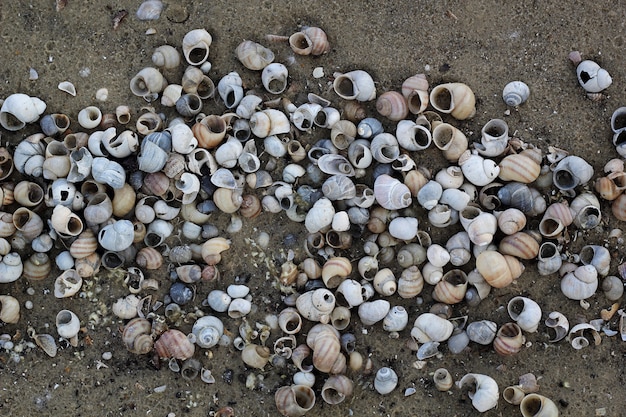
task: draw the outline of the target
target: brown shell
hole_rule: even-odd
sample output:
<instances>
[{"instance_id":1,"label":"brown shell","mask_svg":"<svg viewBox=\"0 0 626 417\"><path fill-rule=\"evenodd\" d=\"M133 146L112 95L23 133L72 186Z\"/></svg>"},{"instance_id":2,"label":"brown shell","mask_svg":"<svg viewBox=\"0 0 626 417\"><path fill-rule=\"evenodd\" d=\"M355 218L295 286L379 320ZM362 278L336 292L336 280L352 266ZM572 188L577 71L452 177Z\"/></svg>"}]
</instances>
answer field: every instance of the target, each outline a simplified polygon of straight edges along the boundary
<instances>
[{"instance_id":1,"label":"brown shell","mask_svg":"<svg viewBox=\"0 0 626 417\"><path fill-rule=\"evenodd\" d=\"M95 252L98 247L98 242L96 237L91 229L86 229L71 243L69 250L73 258L78 259L86 257L90 255Z\"/></svg>"},{"instance_id":2,"label":"brown shell","mask_svg":"<svg viewBox=\"0 0 626 417\"><path fill-rule=\"evenodd\" d=\"M195 351L195 346L183 332L175 329L172 329L165 331L155 343L154 347L160 358L175 358L179 360L185 360L191 358Z\"/></svg>"},{"instance_id":3,"label":"brown shell","mask_svg":"<svg viewBox=\"0 0 626 417\"><path fill-rule=\"evenodd\" d=\"M123 342L130 352L138 354L144 354L149 353L152 349L154 342L151 336L152 326L148 320L144 318L134 318L127 323L123 330L122 337Z\"/></svg>"},{"instance_id":4,"label":"brown shell","mask_svg":"<svg viewBox=\"0 0 626 417\"><path fill-rule=\"evenodd\" d=\"M400 93L396 91L387 91L379 96L376 102L376 108L378 113L388 118L393 121L403 120L408 114L408 105L405 97Z\"/></svg>"},{"instance_id":5,"label":"brown shell","mask_svg":"<svg viewBox=\"0 0 626 417\"><path fill-rule=\"evenodd\" d=\"M442 280L437 283L435 287L432 295L435 300L447 304L456 304L463 300L468 284L467 275L462 270L454 269L449 271L443 276Z\"/></svg>"},{"instance_id":6,"label":"brown shell","mask_svg":"<svg viewBox=\"0 0 626 417\"><path fill-rule=\"evenodd\" d=\"M96 252L95 252L84 258L76 259L74 268L80 277L85 278L91 277L96 274L99 270L101 263L101 259L100 255Z\"/></svg>"},{"instance_id":7,"label":"brown shell","mask_svg":"<svg viewBox=\"0 0 626 417\"><path fill-rule=\"evenodd\" d=\"M500 167L499 178L504 181L514 181L527 184L532 182L538 178L542 167L530 157L524 154L513 154L504 158L499 165Z\"/></svg>"},{"instance_id":8,"label":"brown shell","mask_svg":"<svg viewBox=\"0 0 626 417\"><path fill-rule=\"evenodd\" d=\"M619 188L611 178L607 177L602 177L595 180L594 187L595 191L599 194L601 198L606 200L613 201L622 194L623 190Z\"/></svg>"},{"instance_id":9,"label":"brown shell","mask_svg":"<svg viewBox=\"0 0 626 417\"><path fill-rule=\"evenodd\" d=\"M52 266L49 258L46 253L33 253L23 264L23 271L22 276L30 280L42 280L48 277Z\"/></svg>"},{"instance_id":10,"label":"brown shell","mask_svg":"<svg viewBox=\"0 0 626 417\"><path fill-rule=\"evenodd\" d=\"M327 260L322 269L322 278L327 288L336 288L347 277L352 273L352 266L350 260L344 257L334 257Z\"/></svg>"},{"instance_id":11,"label":"brown shell","mask_svg":"<svg viewBox=\"0 0 626 417\"><path fill-rule=\"evenodd\" d=\"M511 255L523 259L532 259L536 258L539 252L539 242L529 234L524 232L518 232L512 235L504 237L500 242L498 250L502 255Z\"/></svg>"},{"instance_id":12,"label":"brown shell","mask_svg":"<svg viewBox=\"0 0 626 417\"><path fill-rule=\"evenodd\" d=\"M144 187L149 195L162 196L169 190L170 180L163 172L159 172L147 174L144 179Z\"/></svg>"},{"instance_id":13,"label":"brown shell","mask_svg":"<svg viewBox=\"0 0 626 417\"><path fill-rule=\"evenodd\" d=\"M339 355L341 355L340 351L341 347L339 338L333 333L329 331L322 331L315 339L313 350L313 366L321 372L329 373L334 366Z\"/></svg>"},{"instance_id":14,"label":"brown shell","mask_svg":"<svg viewBox=\"0 0 626 417\"><path fill-rule=\"evenodd\" d=\"M247 195L243 195L241 205L239 211L242 216L246 218L255 218L260 214L262 210L262 206L260 201L258 197L254 195L250 194L245 194Z\"/></svg>"},{"instance_id":15,"label":"brown shell","mask_svg":"<svg viewBox=\"0 0 626 417\"><path fill-rule=\"evenodd\" d=\"M518 353L525 340L520 327L515 323L505 323L498 331L495 339L493 343L494 349L498 354L505 356L512 355Z\"/></svg>"},{"instance_id":16,"label":"brown shell","mask_svg":"<svg viewBox=\"0 0 626 417\"><path fill-rule=\"evenodd\" d=\"M612 212L615 217L620 220L626 221L626 194L621 194L618 198L613 201L612 206Z\"/></svg>"},{"instance_id":17,"label":"brown shell","mask_svg":"<svg viewBox=\"0 0 626 417\"><path fill-rule=\"evenodd\" d=\"M141 267L149 270L153 270L157 269L162 266L163 262L163 257L161 253L152 247L143 247L137 254L136 259L136 263Z\"/></svg>"},{"instance_id":18,"label":"brown shell","mask_svg":"<svg viewBox=\"0 0 626 417\"><path fill-rule=\"evenodd\" d=\"M506 260L503 255L496 251L488 250L481 253L476 259L476 269L491 286L497 288L502 288L508 286L513 281L513 277Z\"/></svg>"}]
</instances>

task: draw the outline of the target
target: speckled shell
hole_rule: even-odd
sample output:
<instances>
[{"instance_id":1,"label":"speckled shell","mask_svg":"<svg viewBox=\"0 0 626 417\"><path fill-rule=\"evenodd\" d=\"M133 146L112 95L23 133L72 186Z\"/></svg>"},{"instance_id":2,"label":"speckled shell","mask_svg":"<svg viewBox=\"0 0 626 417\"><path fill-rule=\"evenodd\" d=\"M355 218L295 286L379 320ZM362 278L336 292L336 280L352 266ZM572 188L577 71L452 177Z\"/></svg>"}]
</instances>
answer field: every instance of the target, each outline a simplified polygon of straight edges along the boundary
<instances>
[{"instance_id":1,"label":"speckled shell","mask_svg":"<svg viewBox=\"0 0 626 417\"><path fill-rule=\"evenodd\" d=\"M178 330L174 329L171 329L164 332L154 344L155 351L156 351L160 358L175 358L179 360L185 360L191 358L196 350L194 345L185 334Z\"/></svg>"}]
</instances>

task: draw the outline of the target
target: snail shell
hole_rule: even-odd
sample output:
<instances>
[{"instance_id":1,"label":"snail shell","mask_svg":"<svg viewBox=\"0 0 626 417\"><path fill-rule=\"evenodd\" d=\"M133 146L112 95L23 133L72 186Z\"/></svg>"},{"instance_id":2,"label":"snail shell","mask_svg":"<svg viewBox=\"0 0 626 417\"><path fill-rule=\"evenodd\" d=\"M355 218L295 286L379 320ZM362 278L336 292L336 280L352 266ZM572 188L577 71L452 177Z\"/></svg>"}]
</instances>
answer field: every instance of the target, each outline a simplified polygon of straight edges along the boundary
<instances>
[{"instance_id":1,"label":"snail shell","mask_svg":"<svg viewBox=\"0 0 626 417\"><path fill-rule=\"evenodd\" d=\"M528 99L530 92L528 85L521 81L512 81L507 84L504 88L502 93L502 97L505 103L509 106L516 107L524 103Z\"/></svg>"},{"instance_id":2,"label":"snail shell","mask_svg":"<svg viewBox=\"0 0 626 417\"><path fill-rule=\"evenodd\" d=\"M377 372L374 381L374 388L379 394L384 395L391 393L396 387L398 383L398 377L395 371L388 367L381 367Z\"/></svg>"},{"instance_id":3,"label":"snail shell","mask_svg":"<svg viewBox=\"0 0 626 417\"><path fill-rule=\"evenodd\" d=\"M409 206L412 200L412 197L409 188L398 180L388 175L384 174L377 177L374 184L374 193L376 200L381 206L390 210L398 210Z\"/></svg>"},{"instance_id":4,"label":"snail shell","mask_svg":"<svg viewBox=\"0 0 626 417\"><path fill-rule=\"evenodd\" d=\"M372 77L366 72L362 70L356 70L343 74L339 74L335 79L333 83L333 88L338 95L345 100L370 101L376 98L376 88Z\"/></svg>"},{"instance_id":5,"label":"snail shell","mask_svg":"<svg viewBox=\"0 0 626 417\"><path fill-rule=\"evenodd\" d=\"M327 288L335 288L339 286L343 280L351 274L352 270L352 266L350 260L344 257L334 257L327 260L322 268L322 278Z\"/></svg>"},{"instance_id":6,"label":"snail shell","mask_svg":"<svg viewBox=\"0 0 626 417\"><path fill-rule=\"evenodd\" d=\"M331 201L327 198L323 197L316 201L312 208L307 212L305 220L305 226L309 233L314 233L323 229L332 224L333 217L335 214L335 210Z\"/></svg>"},{"instance_id":7,"label":"snail shell","mask_svg":"<svg viewBox=\"0 0 626 417\"><path fill-rule=\"evenodd\" d=\"M38 98L29 96L21 93L16 93L8 96L4 101L0 109L0 123L6 130L15 131L22 129L28 123L35 122L46 109L46 104Z\"/></svg>"},{"instance_id":8,"label":"snail shell","mask_svg":"<svg viewBox=\"0 0 626 417\"><path fill-rule=\"evenodd\" d=\"M25 207L20 207L13 213L12 217L3 215L3 224L1 225L4 237L8 237L17 230L21 232L21 234L27 241L31 241L35 238L40 235L43 229L43 220L39 215ZM67 207L61 206L56 206L55 211L58 207L62 207L61 211L70 211ZM12 225L7 224L12 219Z\"/></svg>"},{"instance_id":9,"label":"snail shell","mask_svg":"<svg viewBox=\"0 0 626 417\"><path fill-rule=\"evenodd\" d=\"M130 81L130 91L137 96L146 98L156 97L167 85L167 81L159 71L158 69L151 67L146 67L139 71ZM86 111L92 114L91 116L86 112L82 118L79 112L79 124L87 129L94 129L100 122L101 115L100 110L93 106L87 108L80 111L82 112ZM96 117L96 114L93 109L96 109L99 114L100 112L100 117Z\"/></svg>"},{"instance_id":10,"label":"snail shell","mask_svg":"<svg viewBox=\"0 0 626 417\"><path fill-rule=\"evenodd\" d=\"M353 388L353 381L344 375L331 375L325 382L321 391L321 395L325 402L332 405L341 403L348 397L352 396Z\"/></svg>"},{"instance_id":11,"label":"snail shell","mask_svg":"<svg viewBox=\"0 0 626 417\"><path fill-rule=\"evenodd\" d=\"M18 322L20 317L20 306L19 301L15 298L11 296L5 295L0 295L0 321L9 324L13 324Z\"/></svg>"},{"instance_id":12,"label":"snail shell","mask_svg":"<svg viewBox=\"0 0 626 417\"><path fill-rule=\"evenodd\" d=\"M23 271L22 275L26 278L30 280L42 280L48 277L52 267L50 259L46 253L33 253L23 264Z\"/></svg>"},{"instance_id":13,"label":"snail shell","mask_svg":"<svg viewBox=\"0 0 626 417\"><path fill-rule=\"evenodd\" d=\"M437 301L449 304L456 304L463 300L466 292L468 283L466 273L456 268L445 273L443 277L436 285L433 292L433 298Z\"/></svg>"},{"instance_id":14,"label":"snail shell","mask_svg":"<svg viewBox=\"0 0 626 417\"><path fill-rule=\"evenodd\" d=\"M575 300L583 300L592 296L595 292L598 286L597 269L591 265L584 265L578 267L574 270L565 274L562 278L561 283L561 289L564 295L570 299Z\"/></svg>"},{"instance_id":15,"label":"snail shell","mask_svg":"<svg viewBox=\"0 0 626 417\"><path fill-rule=\"evenodd\" d=\"M83 281L82 277L78 274L76 270L72 269L68 269L56 278L54 288L54 294L56 298L63 298L70 297L76 294L80 289L82 285Z\"/></svg>"},{"instance_id":16,"label":"snail shell","mask_svg":"<svg viewBox=\"0 0 626 417\"><path fill-rule=\"evenodd\" d=\"M393 306L389 311L383 320L383 330L390 332L399 332L403 330L407 327L408 321L408 313L404 307L400 306Z\"/></svg>"},{"instance_id":17,"label":"snail shell","mask_svg":"<svg viewBox=\"0 0 626 417\"><path fill-rule=\"evenodd\" d=\"M551 337L549 341L553 343L557 342L561 340L567 336L569 331L569 322L565 316L561 313L556 311L552 311L549 315L545 322L546 327L552 331L549 331Z\"/></svg>"},{"instance_id":18,"label":"snail shell","mask_svg":"<svg viewBox=\"0 0 626 417\"><path fill-rule=\"evenodd\" d=\"M202 257L208 265L214 265L218 263L221 259L221 252L229 249L231 241L222 237L216 237L208 240L202 245Z\"/></svg>"},{"instance_id":19,"label":"snail shell","mask_svg":"<svg viewBox=\"0 0 626 417\"><path fill-rule=\"evenodd\" d=\"M539 252L537 256L538 262L537 268L540 275L544 276L549 275L558 271L561 267L562 263L562 259L557 247L553 242L545 242L539 247Z\"/></svg>"},{"instance_id":20,"label":"snail shell","mask_svg":"<svg viewBox=\"0 0 626 417\"><path fill-rule=\"evenodd\" d=\"M217 89L219 94L227 108L236 108L239 104L243 97L243 83L241 78L237 72L230 72L230 73L221 78L218 84Z\"/></svg>"},{"instance_id":21,"label":"snail shell","mask_svg":"<svg viewBox=\"0 0 626 417\"><path fill-rule=\"evenodd\" d=\"M502 288L507 286L522 273L524 268L520 261L509 255L503 255L496 251L490 250L486 250L478 255L476 262L476 269L492 287L498 288Z\"/></svg>"},{"instance_id":22,"label":"snail shell","mask_svg":"<svg viewBox=\"0 0 626 417\"><path fill-rule=\"evenodd\" d=\"M434 372L433 377L433 381L437 390L442 392L446 392L450 390L454 384L454 382L450 373L447 369L443 368L439 368Z\"/></svg>"},{"instance_id":23,"label":"snail shell","mask_svg":"<svg viewBox=\"0 0 626 417\"><path fill-rule=\"evenodd\" d=\"M592 265L597 271L599 276L604 276L608 275L611 260L611 256L609 250L603 246L597 245L584 245L579 254L581 263L585 265Z\"/></svg>"},{"instance_id":24,"label":"snail shell","mask_svg":"<svg viewBox=\"0 0 626 417\"><path fill-rule=\"evenodd\" d=\"M538 325L541 319L541 310L538 304L534 301L528 298L519 296L511 299L507 305L507 309L512 319L518 324L521 329L531 333L537 331Z\"/></svg>"},{"instance_id":25,"label":"snail shell","mask_svg":"<svg viewBox=\"0 0 626 417\"><path fill-rule=\"evenodd\" d=\"M359 317L361 321L364 326L370 326L384 319L390 309L390 305L389 301L380 299L373 301L368 301L360 304L358 311Z\"/></svg>"},{"instance_id":26,"label":"snail shell","mask_svg":"<svg viewBox=\"0 0 626 417\"><path fill-rule=\"evenodd\" d=\"M467 395L472 399L472 405L480 412L485 412L497 406L499 395L499 391L497 383L494 379L488 376L480 374L474 374L470 373L465 375L461 380L457 382L457 386L462 389L465 385L470 386L470 390Z\"/></svg>"},{"instance_id":27,"label":"snail shell","mask_svg":"<svg viewBox=\"0 0 626 417\"><path fill-rule=\"evenodd\" d=\"M37 177L41 176L43 171L44 155L46 147L46 143L41 140L44 136L43 133L29 136L18 144L13 155L15 168L21 173Z\"/></svg>"},{"instance_id":28,"label":"snail shell","mask_svg":"<svg viewBox=\"0 0 626 417\"><path fill-rule=\"evenodd\" d=\"M270 64L274 59L274 53L270 50L262 45L252 41L246 40L239 44L235 51L235 53L239 61L247 68L253 70L261 70Z\"/></svg>"},{"instance_id":29,"label":"snail shell","mask_svg":"<svg viewBox=\"0 0 626 417\"><path fill-rule=\"evenodd\" d=\"M138 316L138 307L140 303L140 298L133 294L131 294L125 297L121 297L113 303L112 308L113 314L119 318L124 319L132 319Z\"/></svg>"},{"instance_id":30,"label":"snail shell","mask_svg":"<svg viewBox=\"0 0 626 417\"><path fill-rule=\"evenodd\" d=\"M405 298L412 298L418 295L422 291L424 283L423 277L417 266L413 265L403 270L398 280L398 287L397 292L400 297Z\"/></svg>"},{"instance_id":31,"label":"snail shell","mask_svg":"<svg viewBox=\"0 0 626 417\"><path fill-rule=\"evenodd\" d=\"M579 83L588 93L598 93L610 86L612 82L612 78L607 71L599 66L595 61L585 60L578 64L576 70Z\"/></svg>"},{"instance_id":32,"label":"snail shell","mask_svg":"<svg viewBox=\"0 0 626 417\"><path fill-rule=\"evenodd\" d=\"M335 297L329 290L322 288L319 289L307 292L299 296L296 301L296 306L299 313L304 317L312 321L319 321L326 324L330 318L330 314L335 306Z\"/></svg>"},{"instance_id":33,"label":"snail shell","mask_svg":"<svg viewBox=\"0 0 626 417\"><path fill-rule=\"evenodd\" d=\"M172 46L168 45L161 45L155 49L151 58L153 63L158 67L162 67L166 69L174 69L180 65L180 55L176 49Z\"/></svg>"},{"instance_id":34,"label":"snail shell","mask_svg":"<svg viewBox=\"0 0 626 417\"><path fill-rule=\"evenodd\" d=\"M572 189L579 185L583 185L589 181L593 175L594 172L593 167L582 158L574 155L569 155L560 161L553 169L553 182L555 186L561 190L567 191Z\"/></svg>"},{"instance_id":35,"label":"snail shell","mask_svg":"<svg viewBox=\"0 0 626 417\"><path fill-rule=\"evenodd\" d=\"M505 323L498 331L495 339L493 343L495 352L504 356L512 355L518 353L525 341L522 330L518 324L514 323Z\"/></svg>"},{"instance_id":36,"label":"snail shell","mask_svg":"<svg viewBox=\"0 0 626 417\"><path fill-rule=\"evenodd\" d=\"M470 87L462 83L448 83L438 85L431 90L430 97L430 104L438 111L442 113L451 114L456 120L464 120L473 117L475 113L475 97L473 92Z\"/></svg>"},{"instance_id":37,"label":"snail shell","mask_svg":"<svg viewBox=\"0 0 626 417\"><path fill-rule=\"evenodd\" d=\"M377 161L384 164L393 162L398 158L400 154L398 141L392 134L383 132L375 136L370 143L370 148L373 158Z\"/></svg>"},{"instance_id":38,"label":"snail shell","mask_svg":"<svg viewBox=\"0 0 626 417\"><path fill-rule=\"evenodd\" d=\"M387 91L379 96L376 102L376 108L378 113L388 118L393 121L398 121L404 119L408 114L409 110L407 100L400 92L394 91Z\"/></svg>"},{"instance_id":39,"label":"snail shell","mask_svg":"<svg viewBox=\"0 0 626 417\"><path fill-rule=\"evenodd\" d=\"M253 113L251 117L249 123L252 132L256 137L263 138L289 132L290 128L289 120L285 114L279 110L273 109L267 109ZM283 143L283 154L286 153L286 148Z\"/></svg>"},{"instance_id":40,"label":"snail shell","mask_svg":"<svg viewBox=\"0 0 626 417\"><path fill-rule=\"evenodd\" d=\"M270 63L263 69L261 79L262 79L262 83L266 90L272 94L280 94L287 88L288 72L286 66L280 63Z\"/></svg>"},{"instance_id":41,"label":"snail shell","mask_svg":"<svg viewBox=\"0 0 626 417\"><path fill-rule=\"evenodd\" d=\"M77 337L80 330L80 320L73 311L67 310L60 310L56 317L56 325L59 336L69 340L72 346L77 346L78 342L78 338Z\"/></svg>"},{"instance_id":42,"label":"snail shell","mask_svg":"<svg viewBox=\"0 0 626 417\"><path fill-rule=\"evenodd\" d=\"M148 353L153 349L154 341L151 335L152 331L152 325L146 318L134 318L127 323L123 330L122 339L125 345L130 352L138 354L144 354Z\"/></svg>"},{"instance_id":43,"label":"snail shell","mask_svg":"<svg viewBox=\"0 0 626 417\"><path fill-rule=\"evenodd\" d=\"M504 389L502 394L505 401L513 405L519 405L526 394L519 386L509 386Z\"/></svg>"},{"instance_id":44,"label":"snail shell","mask_svg":"<svg viewBox=\"0 0 626 417\"><path fill-rule=\"evenodd\" d=\"M278 389L275 394L275 403L278 410L283 416L294 417L302 416L307 412L312 409L315 404L315 392L311 387L304 385L292 385L290 386L285 386Z\"/></svg>"},{"instance_id":45,"label":"snail shell","mask_svg":"<svg viewBox=\"0 0 626 417\"><path fill-rule=\"evenodd\" d=\"M195 337L195 343L202 348L210 348L217 345L224 332L222 321L218 318L213 316L205 316L198 318L193 326L192 332Z\"/></svg>"},{"instance_id":46,"label":"snail shell","mask_svg":"<svg viewBox=\"0 0 626 417\"><path fill-rule=\"evenodd\" d=\"M432 313L424 313L416 318L411 333L412 338L419 343L425 343L432 340L433 341L442 342L448 339L452 334L454 326L451 322Z\"/></svg>"},{"instance_id":47,"label":"snail shell","mask_svg":"<svg viewBox=\"0 0 626 417\"><path fill-rule=\"evenodd\" d=\"M614 276L608 276L603 279L602 285L602 289L606 298L611 301L615 301L621 298L624 292L624 285L618 277Z\"/></svg>"},{"instance_id":48,"label":"snail shell","mask_svg":"<svg viewBox=\"0 0 626 417\"><path fill-rule=\"evenodd\" d=\"M504 255L511 255L523 259L532 259L536 258L539 252L539 243L534 237L527 233L523 232L518 232L511 235L504 237L500 242L498 249L499 252Z\"/></svg>"},{"instance_id":49,"label":"snail shell","mask_svg":"<svg viewBox=\"0 0 626 417\"><path fill-rule=\"evenodd\" d=\"M104 249L112 251L122 251L129 247L132 243L134 238L134 228L133 223L128 220L118 220L113 223L103 227L98 234L98 240L100 244ZM58 206L54 209L57 210Z\"/></svg>"},{"instance_id":50,"label":"snail shell","mask_svg":"<svg viewBox=\"0 0 626 417\"><path fill-rule=\"evenodd\" d=\"M581 229L592 229L599 225L601 220L601 214L599 200L592 192L584 192L575 197L570 204L570 208L574 216L574 224Z\"/></svg>"},{"instance_id":51,"label":"snail shell","mask_svg":"<svg viewBox=\"0 0 626 417\"><path fill-rule=\"evenodd\" d=\"M559 416L559 410L555 403L550 399L544 396L534 393L532 393L525 396L520 403L520 410L523 417L555 417Z\"/></svg>"},{"instance_id":52,"label":"snail shell","mask_svg":"<svg viewBox=\"0 0 626 417\"><path fill-rule=\"evenodd\" d=\"M209 48L212 42L212 36L204 29L194 29L185 34L183 38L182 45L183 54L185 58L190 65L200 65L207 61L209 54Z\"/></svg>"},{"instance_id":53,"label":"snail shell","mask_svg":"<svg viewBox=\"0 0 626 417\"><path fill-rule=\"evenodd\" d=\"M293 34L289 37L289 43L292 49L296 54L303 55L312 55L316 56L324 54L330 50L330 46L325 32L320 27L308 27L304 26L300 31Z\"/></svg>"},{"instance_id":54,"label":"snail shell","mask_svg":"<svg viewBox=\"0 0 626 417\"><path fill-rule=\"evenodd\" d=\"M471 183L477 186L484 186L494 181L499 174L500 168L493 160L485 159L476 153L472 153L470 150L466 150L459 156L458 163L462 170L464 177Z\"/></svg>"},{"instance_id":55,"label":"snail shell","mask_svg":"<svg viewBox=\"0 0 626 417\"><path fill-rule=\"evenodd\" d=\"M159 357L164 358L175 358L179 360L185 360L191 358L196 350L194 345L185 334L178 330L174 329L170 329L165 331L154 344L154 348Z\"/></svg>"},{"instance_id":56,"label":"snail shell","mask_svg":"<svg viewBox=\"0 0 626 417\"><path fill-rule=\"evenodd\" d=\"M385 296L389 296L396 292L397 286L396 278L391 269L385 268L378 271L375 275L373 279L373 285L376 292L380 294Z\"/></svg>"},{"instance_id":57,"label":"snail shell","mask_svg":"<svg viewBox=\"0 0 626 417\"><path fill-rule=\"evenodd\" d=\"M536 180L539 176L541 172L541 166L537 161L523 152L522 153L509 155L502 160L499 165L500 169L499 178L504 181L514 181L528 184Z\"/></svg>"}]
</instances>

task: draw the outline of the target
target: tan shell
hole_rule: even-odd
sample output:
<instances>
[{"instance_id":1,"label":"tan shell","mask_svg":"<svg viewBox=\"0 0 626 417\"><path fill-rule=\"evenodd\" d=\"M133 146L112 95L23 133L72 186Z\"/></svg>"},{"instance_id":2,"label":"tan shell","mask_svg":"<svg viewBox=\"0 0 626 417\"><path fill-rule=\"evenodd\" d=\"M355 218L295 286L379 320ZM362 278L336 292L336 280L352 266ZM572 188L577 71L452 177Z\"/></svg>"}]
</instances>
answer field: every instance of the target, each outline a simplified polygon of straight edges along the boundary
<instances>
[{"instance_id":1,"label":"tan shell","mask_svg":"<svg viewBox=\"0 0 626 417\"><path fill-rule=\"evenodd\" d=\"M322 278L327 288L336 288L347 277L352 273L352 266L350 260L344 257L333 257L326 262L322 268Z\"/></svg>"},{"instance_id":2,"label":"tan shell","mask_svg":"<svg viewBox=\"0 0 626 417\"><path fill-rule=\"evenodd\" d=\"M525 341L525 337L523 336L521 328L515 323L506 323L499 329L493 342L494 350L499 354L505 356L512 355L518 353Z\"/></svg>"},{"instance_id":3,"label":"tan shell","mask_svg":"<svg viewBox=\"0 0 626 417\"><path fill-rule=\"evenodd\" d=\"M152 325L146 318L134 318L128 322L124 328L122 335L122 341L130 352L138 354L144 354L148 353L153 349L154 341L151 335L152 331Z\"/></svg>"},{"instance_id":4,"label":"tan shell","mask_svg":"<svg viewBox=\"0 0 626 417\"><path fill-rule=\"evenodd\" d=\"M498 288L502 288L507 286L522 273L524 268L520 261L513 257L508 255L503 255L497 251L487 250L478 255L476 262L476 267L478 271L492 287Z\"/></svg>"},{"instance_id":5,"label":"tan shell","mask_svg":"<svg viewBox=\"0 0 626 417\"><path fill-rule=\"evenodd\" d=\"M523 259L532 259L536 258L539 252L539 242L534 237L527 233L523 232L518 232L503 238L500 242L498 249L501 254L506 255L511 255Z\"/></svg>"},{"instance_id":6,"label":"tan shell","mask_svg":"<svg viewBox=\"0 0 626 417\"><path fill-rule=\"evenodd\" d=\"M175 358L181 360L185 360L191 358L195 351L195 346L184 333L179 330L171 329L164 332L154 344L154 347L160 358Z\"/></svg>"},{"instance_id":7,"label":"tan shell","mask_svg":"<svg viewBox=\"0 0 626 417\"><path fill-rule=\"evenodd\" d=\"M208 240L202 245L202 257L208 265L214 265L220 262L221 257L220 253L230 248L230 240L220 237L216 237Z\"/></svg>"},{"instance_id":8,"label":"tan shell","mask_svg":"<svg viewBox=\"0 0 626 417\"><path fill-rule=\"evenodd\" d=\"M278 410L283 416L302 416L307 412L312 409L315 404L315 393L311 387L304 385L294 385L290 386L285 386L278 389L275 394L275 403Z\"/></svg>"},{"instance_id":9,"label":"tan shell","mask_svg":"<svg viewBox=\"0 0 626 417\"><path fill-rule=\"evenodd\" d=\"M499 163L500 169L499 178L504 181L513 181L528 184L536 180L539 176L541 169L540 164L530 157L522 153L507 156Z\"/></svg>"},{"instance_id":10,"label":"tan shell","mask_svg":"<svg viewBox=\"0 0 626 417\"><path fill-rule=\"evenodd\" d=\"M411 298L415 297L420 294L423 288L424 284L424 280L422 275L419 269L415 264L403 270L398 280L398 287L397 292L400 297L405 298Z\"/></svg>"},{"instance_id":11,"label":"tan shell","mask_svg":"<svg viewBox=\"0 0 626 417\"><path fill-rule=\"evenodd\" d=\"M42 280L48 277L52 267L50 259L46 253L33 253L23 264L23 271L22 276L30 280Z\"/></svg>"},{"instance_id":12,"label":"tan shell","mask_svg":"<svg viewBox=\"0 0 626 417\"><path fill-rule=\"evenodd\" d=\"M91 229L86 229L74 240L70 246L70 254L76 259L84 258L90 255L95 252L98 247L98 242L96 237Z\"/></svg>"},{"instance_id":13,"label":"tan shell","mask_svg":"<svg viewBox=\"0 0 626 417\"><path fill-rule=\"evenodd\" d=\"M18 323L20 316L20 306L19 301L15 298L11 296L5 295L0 295L0 321L6 323L11 324Z\"/></svg>"},{"instance_id":14,"label":"tan shell","mask_svg":"<svg viewBox=\"0 0 626 417\"><path fill-rule=\"evenodd\" d=\"M262 346L253 344L246 345L241 354L242 359L244 363L248 366L252 368L259 369L263 369L265 365L269 362L270 352L269 348Z\"/></svg>"},{"instance_id":15,"label":"tan shell","mask_svg":"<svg viewBox=\"0 0 626 417\"><path fill-rule=\"evenodd\" d=\"M466 292L468 283L467 276L462 270L454 269L445 273L442 279L436 285L433 292L433 298L437 301L448 304L456 304L463 300Z\"/></svg>"},{"instance_id":16,"label":"tan shell","mask_svg":"<svg viewBox=\"0 0 626 417\"><path fill-rule=\"evenodd\" d=\"M144 247L137 253L136 260L137 265L143 268L150 270L154 270L160 268L163 263L163 257L161 253L152 247Z\"/></svg>"}]
</instances>

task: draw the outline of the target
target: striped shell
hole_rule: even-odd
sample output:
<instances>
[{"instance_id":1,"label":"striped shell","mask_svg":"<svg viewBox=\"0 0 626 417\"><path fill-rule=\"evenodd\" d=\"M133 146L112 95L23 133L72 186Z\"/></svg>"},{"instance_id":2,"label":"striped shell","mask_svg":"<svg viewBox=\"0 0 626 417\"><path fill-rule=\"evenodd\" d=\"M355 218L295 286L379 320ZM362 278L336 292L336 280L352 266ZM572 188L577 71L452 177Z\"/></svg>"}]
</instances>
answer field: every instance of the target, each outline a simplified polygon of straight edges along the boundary
<instances>
[{"instance_id":1,"label":"striped shell","mask_svg":"<svg viewBox=\"0 0 626 417\"><path fill-rule=\"evenodd\" d=\"M507 156L499 163L500 169L499 178L504 181L514 181L528 184L536 180L540 174L541 168L540 164L527 155L521 153Z\"/></svg>"},{"instance_id":2,"label":"striped shell","mask_svg":"<svg viewBox=\"0 0 626 417\"><path fill-rule=\"evenodd\" d=\"M175 358L181 360L185 360L191 358L195 351L195 346L184 333L175 329L171 329L164 332L159 339L155 342L154 347L160 358Z\"/></svg>"}]
</instances>

